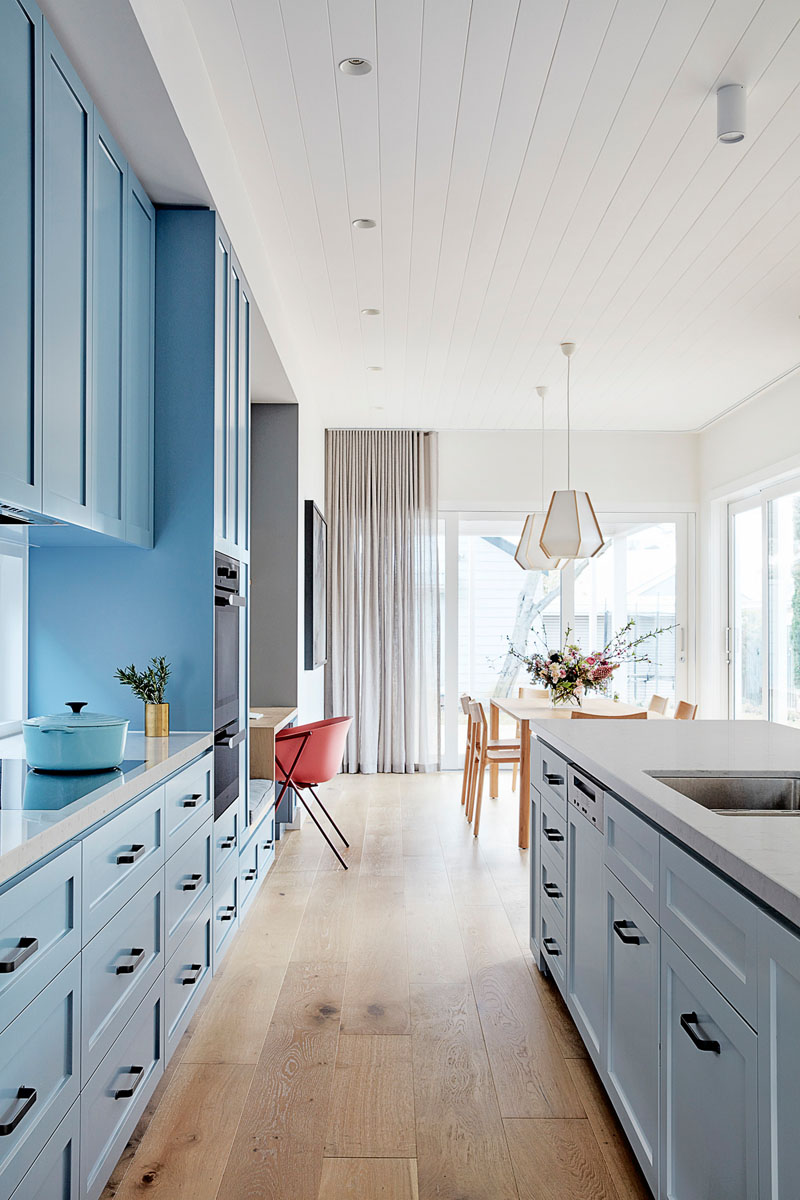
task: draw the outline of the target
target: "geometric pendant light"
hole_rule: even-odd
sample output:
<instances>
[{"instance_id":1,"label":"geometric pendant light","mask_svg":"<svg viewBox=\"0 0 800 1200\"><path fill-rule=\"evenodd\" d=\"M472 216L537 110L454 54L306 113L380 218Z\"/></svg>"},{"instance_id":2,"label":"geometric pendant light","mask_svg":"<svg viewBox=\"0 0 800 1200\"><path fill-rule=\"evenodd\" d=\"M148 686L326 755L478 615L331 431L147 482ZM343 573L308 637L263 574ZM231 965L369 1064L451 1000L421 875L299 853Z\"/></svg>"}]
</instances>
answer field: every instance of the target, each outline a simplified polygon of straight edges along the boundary
<instances>
[{"instance_id":1,"label":"geometric pendant light","mask_svg":"<svg viewBox=\"0 0 800 1200\"><path fill-rule=\"evenodd\" d=\"M543 481L544 477L544 405L547 388L539 385L536 390L541 400L541 461L540 484L542 490L540 511L526 515L521 535L515 554L515 561L525 570L549 571L562 568L565 564L564 560L551 557L540 547L540 539L543 529L545 516L544 509Z\"/></svg>"},{"instance_id":2,"label":"geometric pendant light","mask_svg":"<svg viewBox=\"0 0 800 1200\"><path fill-rule=\"evenodd\" d=\"M570 359L576 348L574 343L562 343L561 348L567 359L567 490L553 491L540 539L541 549L550 556L566 559L588 558L597 554L604 547L604 540L588 493L570 489Z\"/></svg>"}]
</instances>

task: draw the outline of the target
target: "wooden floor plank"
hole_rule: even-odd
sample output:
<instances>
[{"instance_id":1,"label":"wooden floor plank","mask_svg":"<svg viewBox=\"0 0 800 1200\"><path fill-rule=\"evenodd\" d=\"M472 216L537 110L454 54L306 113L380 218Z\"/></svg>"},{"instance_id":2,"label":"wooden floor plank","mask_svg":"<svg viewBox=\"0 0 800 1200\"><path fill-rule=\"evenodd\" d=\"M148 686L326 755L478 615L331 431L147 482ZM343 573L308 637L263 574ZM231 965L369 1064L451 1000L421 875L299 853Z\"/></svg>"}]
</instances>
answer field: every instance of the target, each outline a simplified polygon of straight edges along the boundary
<instances>
[{"instance_id":1,"label":"wooden floor plank","mask_svg":"<svg viewBox=\"0 0 800 1200\"><path fill-rule=\"evenodd\" d=\"M326 1159L323 1168L319 1200L418 1200L417 1172L415 1159Z\"/></svg>"},{"instance_id":2,"label":"wooden floor plank","mask_svg":"<svg viewBox=\"0 0 800 1200\"><path fill-rule=\"evenodd\" d=\"M590 1061L582 1059L574 1059L568 1062L568 1067L575 1083L620 1200L651 1200L651 1192L632 1154L623 1131Z\"/></svg>"},{"instance_id":3,"label":"wooden floor plank","mask_svg":"<svg viewBox=\"0 0 800 1200\"><path fill-rule=\"evenodd\" d=\"M585 1116L578 1094L544 1010L531 983L531 977L503 907L477 905L462 909L459 916L466 955L501 1112L503 1117L536 1118Z\"/></svg>"},{"instance_id":4,"label":"wooden floor plank","mask_svg":"<svg viewBox=\"0 0 800 1200\"><path fill-rule=\"evenodd\" d=\"M361 872L356 903L356 917L347 965L347 976L342 1013L342 1033L408 1034L410 1029L403 877L393 875L369 876Z\"/></svg>"},{"instance_id":5,"label":"wooden floor plank","mask_svg":"<svg viewBox=\"0 0 800 1200\"><path fill-rule=\"evenodd\" d=\"M520 1200L619 1200L604 1160L588 1120L574 1119L531 1120L513 1119L503 1121L518 1185Z\"/></svg>"},{"instance_id":6,"label":"wooden floor plank","mask_svg":"<svg viewBox=\"0 0 800 1200\"><path fill-rule=\"evenodd\" d=\"M255 956L242 953L243 947L234 945L230 951L226 968L213 991L184 1056L186 1062L254 1064L258 1061L285 975L286 965L262 960Z\"/></svg>"},{"instance_id":7,"label":"wooden floor plank","mask_svg":"<svg viewBox=\"0 0 800 1200\"><path fill-rule=\"evenodd\" d=\"M340 871L319 872L302 919L292 953L292 962L343 962L347 960L355 913L358 884L358 870Z\"/></svg>"},{"instance_id":8,"label":"wooden floor plank","mask_svg":"<svg viewBox=\"0 0 800 1200\"><path fill-rule=\"evenodd\" d=\"M340 964L290 964L253 1078L219 1190L220 1200L318 1200L340 1017L345 968Z\"/></svg>"},{"instance_id":9,"label":"wooden floor plank","mask_svg":"<svg viewBox=\"0 0 800 1200\"><path fill-rule=\"evenodd\" d=\"M406 1035L341 1035L338 1044L325 1149L326 1156L345 1158L410 1158L416 1155L413 1086L410 1037Z\"/></svg>"},{"instance_id":10,"label":"wooden floor plank","mask_svg":"<svg viewBox=\"0 0 800 1200\"><path fill-rule=\"evenodd\" d=\"M588 1053L555 982L541 973L533 961L532 956L528 953L524 957L536 990L559 1045L562 1055L565 1059L588 1058Z\"/></svg>"},{"instance_id":11,"label":"wooden floor plank","mask_svg":"<svg viewBox=\"0 0 800 1200\"><path fill-rule=\"evenodd\" d=\"M432 982L466 983L469 976L457 915L450 892L447 875L428 877L409 877L408 864L406 859L405 898L409 980L413 983Z\"/></svg>"},{"instance_id":12,"label":"wooden floor plank","mask_svg":"<svg viewBox=\"0 0 800 1200\"><path fill-rule=\"evenodd\" d=\"M470 989L460 985L420 984L411 988L413 1023L412 1035L418 1169L420 1200L494 1200L517 1200L518 1195L478 1016Z\"/></svg>"},{"instance_id":13,"label":"wooden floor plank","mask_svg":"<svg viewBox=\"0 0 800 1200\"><path fill-rule=\"evenodd\" d=\"M252 1080L254 1067L228 1064L188 1064L184 1062L177 1069L169 1089L151 1122L116 1193L116 1200L133 1200L144 1195L161 1200L215 1200L227 1157Z\"/></svg>"}]
</instances>

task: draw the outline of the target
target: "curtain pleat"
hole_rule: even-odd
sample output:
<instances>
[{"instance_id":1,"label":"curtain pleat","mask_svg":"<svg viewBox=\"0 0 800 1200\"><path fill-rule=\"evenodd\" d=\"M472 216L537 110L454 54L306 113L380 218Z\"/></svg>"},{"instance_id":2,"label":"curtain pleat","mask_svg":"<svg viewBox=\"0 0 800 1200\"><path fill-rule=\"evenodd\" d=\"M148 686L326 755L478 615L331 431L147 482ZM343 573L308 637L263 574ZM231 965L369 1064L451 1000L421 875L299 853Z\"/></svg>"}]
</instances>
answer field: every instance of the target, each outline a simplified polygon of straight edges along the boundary
<instances>
[{"instance_id":1,"label":"curtain pleat","mask_svg":"<svg viewBox=\"0 0 800 1200\"><path fill-rule=\"evenodd\" d=\"M354 717L345 754L344 769L350 772L406 772L438 769L440 753L439 720L440 701L437 464L437 434L405 430L329 430L326 434L326 499L329 553L329 656L326 668L326 715L350 715Z\"/></svg>"}]
</instances>

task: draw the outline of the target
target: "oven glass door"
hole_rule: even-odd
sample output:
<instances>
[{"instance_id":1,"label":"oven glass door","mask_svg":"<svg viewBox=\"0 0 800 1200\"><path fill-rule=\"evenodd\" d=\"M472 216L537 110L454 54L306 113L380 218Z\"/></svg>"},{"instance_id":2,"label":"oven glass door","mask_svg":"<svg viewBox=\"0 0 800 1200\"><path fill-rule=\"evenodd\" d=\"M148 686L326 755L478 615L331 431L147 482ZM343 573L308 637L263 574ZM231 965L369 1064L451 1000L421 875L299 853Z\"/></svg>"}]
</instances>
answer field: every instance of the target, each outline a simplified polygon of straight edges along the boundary
<instances>
[{"instance_id":1,"label":"oven glass door","mask_svg":"<svg viewBox=\"0 0 800 1200\"><path fill-rule=\"evenodd\" d=\"M217 591L215 595L214 625L215 641L215 656L214 667L215 689L214 709L215 715L214 725L217 730L239 718L239 655L240 633L240 607L230 603L231 595Z\"/></svg>"}]
</instances>

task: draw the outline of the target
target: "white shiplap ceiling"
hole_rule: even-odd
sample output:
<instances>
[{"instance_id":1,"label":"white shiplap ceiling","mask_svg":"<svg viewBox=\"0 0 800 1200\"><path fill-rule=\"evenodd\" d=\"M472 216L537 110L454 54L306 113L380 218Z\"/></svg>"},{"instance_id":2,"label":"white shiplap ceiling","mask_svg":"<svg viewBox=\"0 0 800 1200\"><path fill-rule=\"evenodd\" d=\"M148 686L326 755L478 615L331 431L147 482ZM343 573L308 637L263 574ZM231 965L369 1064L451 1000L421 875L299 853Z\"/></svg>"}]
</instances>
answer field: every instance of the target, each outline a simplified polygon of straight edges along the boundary
<instances>
[{"instance_id":1,"label":"white shiplap ceiling","mask_svg":"<svg viewBox=\"0 0 800 1200\"><path fill-rule=\"evenodd\" d=\"M552 384L550 424L561 424L564 366L558 343L574 339L573 422L584 429L696 429L800 362L800 11L797 0L302 0L183 0L252 204L293 340L325 388L320 405L327 424L402 424L444 428L514 428L535 424L534 386ZM730 81L747 85L748 134L741 145L717 145L715 90ZM375 68L365 76L347 76L336 65L349 56L364 56ZM375 219L369 231L353 230L353 218Z\"/></svg>"}]
</instances>

